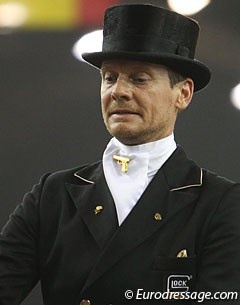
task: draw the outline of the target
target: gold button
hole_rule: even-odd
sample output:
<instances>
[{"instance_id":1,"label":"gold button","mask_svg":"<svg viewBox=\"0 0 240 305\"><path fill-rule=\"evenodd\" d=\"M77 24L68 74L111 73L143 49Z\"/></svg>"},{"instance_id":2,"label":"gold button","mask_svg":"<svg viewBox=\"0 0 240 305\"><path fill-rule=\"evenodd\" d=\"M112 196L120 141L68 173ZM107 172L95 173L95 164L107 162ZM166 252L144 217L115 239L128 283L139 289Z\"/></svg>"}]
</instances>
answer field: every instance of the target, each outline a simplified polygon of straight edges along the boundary
<instances>
[{"instance_id":1,"label":"gold button","mask_svg":"<svg viewBox=\"0 0 240 305\"><path fill-rule=\"evenodd\" d=\"M188 257L187 251L188 250L184 249L180 251L177 255L178 258L183 258Z\"/></svg>"},{"instance_id":2,"label":"gold button","mask_svg":"<svg viewBox=\"0 0 240 305\"><path fill-rule=\"evenodd\" d=\"M162 220L162 217L160 213L155 213L154 218L154 219L158 221Z\"/></svg>"},{"instance_id":3,"label":"gold button","mask_svg":"<svg viewBox=\"0 0 240 305\"><path fill-rule=\"evenodd\" d=\"M97 206L96 206L94 210L94 214L96 215L102 212L103 208L103 206L99 205Z\"/></svg>"},{"instance_id":4,"label":"gold button","mask_svg":"<svg viewBox=\"0 0 240 305\"><path fill-rule=\"evenodd\" d=\"M82 300L80 303L80 305L91 305L91 304L90 300Z\"/></svg>"}]
</instances>

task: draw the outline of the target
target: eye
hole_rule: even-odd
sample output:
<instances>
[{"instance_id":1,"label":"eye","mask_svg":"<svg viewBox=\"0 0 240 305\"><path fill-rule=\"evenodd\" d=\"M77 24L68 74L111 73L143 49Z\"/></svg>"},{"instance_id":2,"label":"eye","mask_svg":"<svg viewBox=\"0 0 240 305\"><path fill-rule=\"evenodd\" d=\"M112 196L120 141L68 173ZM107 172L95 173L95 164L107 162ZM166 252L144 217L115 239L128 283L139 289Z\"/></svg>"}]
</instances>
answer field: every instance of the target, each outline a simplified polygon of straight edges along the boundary
<instances>
[{"instance_id":1,"label":"eye","mask_svg":"<svg viewBox=\"0 0 240 305\"><path fill-rule=\"evenodd\" d=\"M143 83L147 81L147 79L143 77L136 77L132 80L136 81L134 82Z\"/></svg>"},{"instance_id":2,"label":"eye","mask_svg":"<svg viewBox=\"0 0 240 305\"><path fill-rule=\"evenodd\" d=\"M105 72L103 76L103 80L105 83L109 83L110 84L115 82L116 80L116 75L114 73L110 72L106 72L106 74Z\"/></svg>"},{"instance_id":3,"label":"eye","mask_svg":"<svg viewBox=\"0 0 240 305\"><path fill-rule=\"evenodd\" d=\"M149 78L145 73L141 73L139 74L133 75L131 78L132 81L137 84L142 84L146 83L149 79Z\"/></svg>"}]
</instances>

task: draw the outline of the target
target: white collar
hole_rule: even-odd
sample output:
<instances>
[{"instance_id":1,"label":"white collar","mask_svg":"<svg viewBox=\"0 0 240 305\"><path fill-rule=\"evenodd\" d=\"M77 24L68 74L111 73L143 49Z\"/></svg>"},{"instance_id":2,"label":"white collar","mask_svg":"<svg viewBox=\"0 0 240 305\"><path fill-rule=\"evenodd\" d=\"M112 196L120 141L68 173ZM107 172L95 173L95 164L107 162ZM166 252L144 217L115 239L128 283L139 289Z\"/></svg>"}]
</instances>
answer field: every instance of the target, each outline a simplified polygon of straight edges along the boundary
<instances>
[{"instance_id":1,"label":"white collar","mask_svg":"<svg viewBox=\"0 0 240 305\"><path fill-rule=\"evenodd\" d=\"M115 138L111 139L103 155L109 154L111 158L113 154L115 154L126 157L130 157L129 170L131 169L131 161L135 160L140 162L141 158L148 159L148 176L152 177L151 176L155 174L157 170L161 167L177 147L174 139L174 135L172 133L171 135L162 139L156 141L143 144L130 146L131 145L125 145L119 141Z\"/></svg>"}]
</instances>

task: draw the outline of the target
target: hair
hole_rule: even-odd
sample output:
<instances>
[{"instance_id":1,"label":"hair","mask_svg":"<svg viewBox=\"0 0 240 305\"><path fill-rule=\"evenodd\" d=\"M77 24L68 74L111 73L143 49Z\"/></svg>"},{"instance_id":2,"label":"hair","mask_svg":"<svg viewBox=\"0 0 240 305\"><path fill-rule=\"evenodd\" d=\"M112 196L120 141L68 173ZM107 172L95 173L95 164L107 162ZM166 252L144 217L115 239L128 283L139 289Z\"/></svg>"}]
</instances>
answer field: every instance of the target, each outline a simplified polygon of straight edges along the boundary
<instances>
[{"instance_id":1,"label":"hair","mask_svg":"<svg viewBox=\"0 0 240 305\"><path fill-rule=\"evenodd\" d=\"M171 88L173 88L175 84L176 84L186 79L186 77L176 72L169 68L167 68L168 72L169 80L170 80L170 84Z\"/></svg>"}]
</instances>

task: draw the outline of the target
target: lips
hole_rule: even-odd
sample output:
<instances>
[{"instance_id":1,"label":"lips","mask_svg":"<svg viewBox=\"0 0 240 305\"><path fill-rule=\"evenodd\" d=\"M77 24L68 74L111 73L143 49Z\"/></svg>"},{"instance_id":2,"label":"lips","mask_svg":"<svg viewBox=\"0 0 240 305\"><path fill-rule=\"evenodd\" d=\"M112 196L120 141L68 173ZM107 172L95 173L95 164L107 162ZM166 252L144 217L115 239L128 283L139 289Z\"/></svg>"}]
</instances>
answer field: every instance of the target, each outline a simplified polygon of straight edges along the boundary
<instances>
[{"instance_id":1,"label":"lips","mask_svg":"<svg viewBox=\"0 0 240 305\"><path fill-rule=\"evenodd\" d=\"M126 109L115 109L117 110L110 111L110 116L115 115L138 115L140 114L132 110Z\"/></svg>"}]
</instances>

